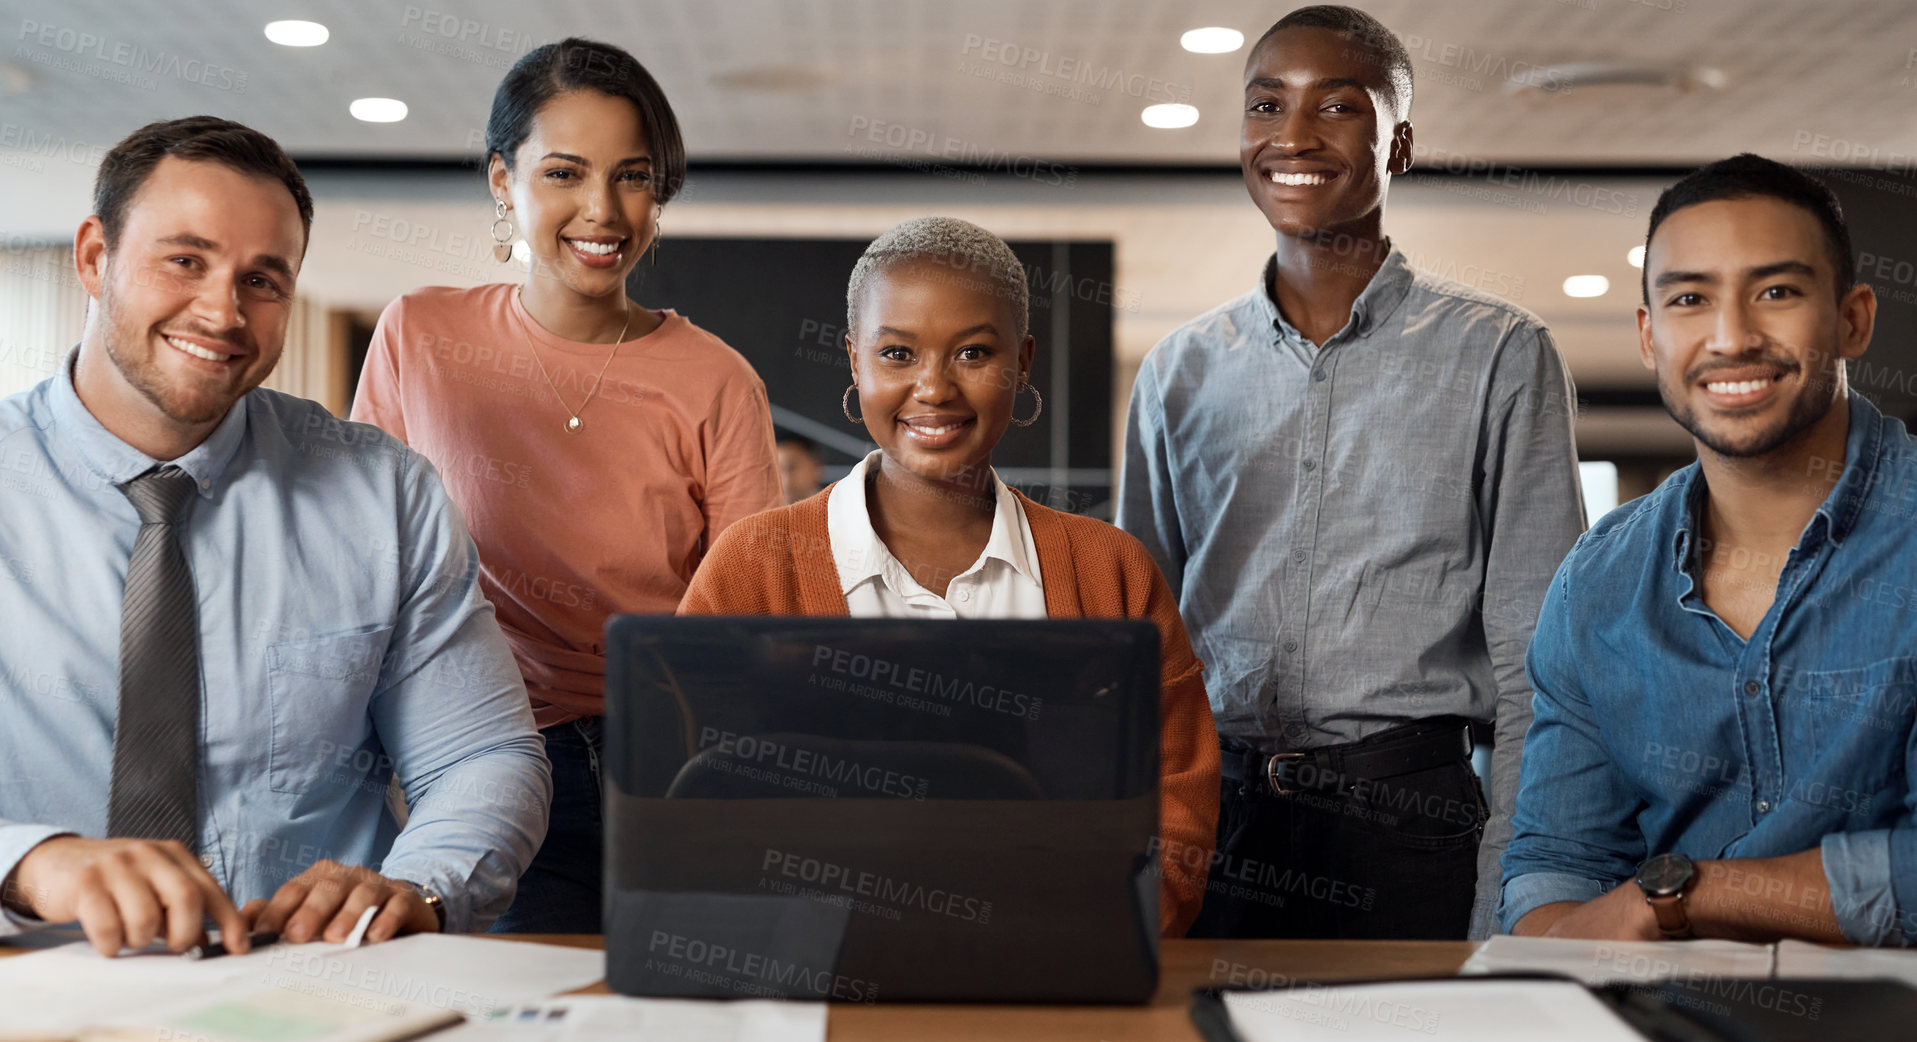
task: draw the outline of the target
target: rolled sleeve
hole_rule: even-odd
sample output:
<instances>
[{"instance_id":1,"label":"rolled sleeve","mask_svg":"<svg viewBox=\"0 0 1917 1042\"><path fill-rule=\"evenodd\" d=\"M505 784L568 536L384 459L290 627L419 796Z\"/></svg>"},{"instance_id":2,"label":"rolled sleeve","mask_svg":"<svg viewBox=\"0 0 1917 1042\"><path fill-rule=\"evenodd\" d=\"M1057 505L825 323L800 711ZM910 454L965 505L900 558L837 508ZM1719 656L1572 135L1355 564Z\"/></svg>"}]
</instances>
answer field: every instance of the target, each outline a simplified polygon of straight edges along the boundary
<instances>
[{"instance_id":1,"label":"rolled sleeve","mask_svg":"<svg viewBox=\"0 0 1917 1042\"><path fill-rule=\"evenodd\" d=\"M1821 843L1822 863L1838 925L1845 938L1855 944L1873 946L1909 946L1909 937L1903 927L1902 905L1896 882L1900 878L1893 869L1893 830L1877 830L1857 833L1836 833L1825 836ZM1917 886L1917 879L1905 883L1906 887ZM1907 862L1911 852L1903 851ZM1917 835L1904 833L1916 840Z\"/></svg>"},{"instance_id":2,"label":"rolled sleeve","mask_svg":"<svg viewBox=\"0 0 1917 1042\"><path fill-rule=\"evenodd\" d=\"M1532 911L1549 904L1569 901L1581 904L1598 898L1615 886L1575 875L1547 872L1534 872L1513 877L1505 883L1497 914L1502 932L1510 933L1518 922Z\"/></svg>"},{"instance_id":3,"label":"rolled sleeve","mask_svg":"<svg viewBox=\"0 0 1917 1042\"><path fill-rule=\"evenodd\" d=\"M1584 691L1572 650L1572 635L1578 623L1570 617L1571 596L1567 577L1577 553L1575 549L1553 582L1542 608L1528 657L1528 672L1534 693L1534 719L1525 740L1520 785L1512 818L1513 837L1502 856L1504 886L1498 919L1506 929L1543 900L1516 902L1511 885L1527 875L1583 882L1586 901L1631 876L1645 856L1646 842L1635 821L1643 805L1633 786L1619 771L1603 742L1596 713Z\"/></svg>"},{"instance_id":4,"label":"rolled sleeve","mask_svg":"<svg viewBox=\"0 0 1917 1042\"><path fill-rule=\"evenodd\" d=\"M422 461L413 494L407 599L389 653L388 682L375 699L374 714L381 741L392 754L409 809L408 820L381 866L381 874L425 886L444 900L447 932L481 931L510 904L518 881L545 836L551 792L550 766L534 724L526 690L488 602L479 591L477 549L429 466Z\"/></svg>"}]
</instances>

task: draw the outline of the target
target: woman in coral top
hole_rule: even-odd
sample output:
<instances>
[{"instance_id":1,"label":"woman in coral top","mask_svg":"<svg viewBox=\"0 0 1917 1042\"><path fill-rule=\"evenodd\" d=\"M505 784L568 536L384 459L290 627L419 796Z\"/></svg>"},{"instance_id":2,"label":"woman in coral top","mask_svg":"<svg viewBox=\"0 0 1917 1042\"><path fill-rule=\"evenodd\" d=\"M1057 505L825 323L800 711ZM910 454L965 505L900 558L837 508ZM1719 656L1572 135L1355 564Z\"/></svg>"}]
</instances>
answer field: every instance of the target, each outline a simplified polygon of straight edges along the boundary
<instances>
[{"instance_id":1,"label":"woman in coral top","mask_svg":"<svg viewBox=\"0 0 1917 1042\"><path fill-rule=\"evenodd\" d=\"M848 294L847 346L854 380L843 401L848 421L862 424L879 446L840 481L807 500L751 517L723 533L701 566L679 609L681 614L795 614L906 618L1132 618L1152 620L1161 632L1161 930L1182 936L1199 911L1214 839L1219 793L1219 754L1201 674L1168 585L1141 544L1110 524L1045 508L1005 486L990 466L991 453L1010 423L1031 424L1043 404L1028 380L1035 341L1028 331L1028 287L1023 269L1005 242L981 228L952 218L922 218L900 225L871 243L853 271ZM1014 405L1029 390L1032 416L1015 420Z\"/></svg>"},{"instance_id":2,"label":"woman in coral top","mask_svg":"<svg viewBox=\"0 0 1917 1042\"><path fill-rule=\"evenodd\" d=\"M644 309L625 295L627 276L658 241L660 212L685 178L685 156L674 114L656 82L630 54L605 44L572 38L528 52L505 77L494 98L486 136L499 260L509 261L515 225L532 253L523 282L410 292L386 308L370 347L351 417L384 428L433 460L473 534L482 560L481 581L524 676L554 771L554 798L546 840L495 931L600 933L601 813L598 780L606 618L614 612L667 613L676 607L706 548L732 522L782 502L765 385L742 356L677 313Z\"/></svg>"}]
</instances>

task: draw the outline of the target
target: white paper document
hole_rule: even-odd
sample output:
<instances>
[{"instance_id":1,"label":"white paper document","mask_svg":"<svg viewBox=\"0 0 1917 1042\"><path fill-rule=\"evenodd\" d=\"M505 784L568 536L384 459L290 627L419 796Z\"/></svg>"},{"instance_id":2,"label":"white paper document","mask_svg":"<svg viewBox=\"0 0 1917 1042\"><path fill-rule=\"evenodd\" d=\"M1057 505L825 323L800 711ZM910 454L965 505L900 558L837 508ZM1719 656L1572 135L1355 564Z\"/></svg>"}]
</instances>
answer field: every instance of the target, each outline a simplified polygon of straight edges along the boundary
<instances>
[{"instance_id":1,"label":"white paper document","mask_svg":"<svg viewBox=\"0 0 1917 1042\"><path fill-rule=\"evenodd\" d=\"M632 998L613 996L577 996L500 1010L486 1018L472 1020L433 1038L432 1042L703 1042L824 1042L827 1026L826 1004L767 1000L722 1001Z\"/></svg>"},{"instance_id":2,"label":"white paper document","mask_svg":"<svg viewBox=\"0 0 1917 1042\"><path fill-rule=\"evenodd\" d=\"M1795 940L1785 940L1777 944L1777 978L1889 978L1917 987L1917 951L1867 948L1841 949Z\"/></svg>"},{"instance_id":3,"label":"white paper document","mask_svg":"<svg viewBox=\"0 0 1917 1042\"><path fill-rule=\"evenodd\" d=\"M195 961L168 952L104 958L84 942L0 959L0 997L30 997L30 1001L0 1001L0 1042L68 1037L81 1028L126 1021L201 995L215 995L249 987L279 989L323 1000L354 1002L376 997L474 1016L592 984L602 978L604 957L601 951L455 935L423 934L354 949L328 944L273 944L248 954Z\"/></svg>"},{"instance_id":4,"label":"white paper document","mask_svg":"<svg viewBox=\"0 0 1917 1042\"><path fill-rule=\"evenodd\" d=\"M1351 1042L1355 1039L1400 1039L1436 1042L1643 1042L1641 1036L1581 985L1567 981L1453 980L1311 986L1259 992L1225 992L1223 999L1234 1029L1247 1042Z\"/></svg>"},{"instance_id":5,"label":"white paper document","mask_svg":"<svg viewBox=\"0 0 1917 1042\"><path fill-rule=\"evenodd\" d=\"M1525 973L1543 973L1567 976L1590 985L1700 976L1761 979L1773 976L1774 953L1771 946L1719 940L1620 942L1498 935L1483 943L1458 972L1462 975Z\"/></svg>"}]
</instances>

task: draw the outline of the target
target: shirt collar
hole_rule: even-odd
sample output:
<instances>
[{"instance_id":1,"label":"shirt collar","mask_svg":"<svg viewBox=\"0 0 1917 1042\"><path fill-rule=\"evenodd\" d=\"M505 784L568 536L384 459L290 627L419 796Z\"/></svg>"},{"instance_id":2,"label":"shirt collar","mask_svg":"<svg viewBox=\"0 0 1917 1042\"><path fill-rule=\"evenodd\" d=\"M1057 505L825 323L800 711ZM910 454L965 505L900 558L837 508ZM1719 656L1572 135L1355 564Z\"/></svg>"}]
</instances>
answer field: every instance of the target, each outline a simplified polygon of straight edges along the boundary
<instances>
[{"instance_id":1,"label":"shirt collar","mask_svg":"<svg viewBox=\"0 0 1917 1042\"><path fill-rule=\"evenodd\" d=\"M1850 390L1846 403L1850 411L1843 473L1814 514L1807 533L1821 520L1823 533L1840 547L1860 517L1876 471L1882 442L1882 414L1858 392ZM1699 463L1688 466L1681 494L1681 504L1673 545L1674 565L1680 573L1685 570L1704 488Z\"/></svg>"},{"instance_id":2,"label":"shirt collar","mask_svg":"<svg viewBox=\"0 0 1917 1042\"><path fill-rule=\"evenodd\" d=\"M878 465L882 450L873 450L833 487L827 503L829 532L858 533L842 547L834 539L834 551L843 594L876 577L897 592L904 592L902 581L910 576L872 529L867 508L865 477ZM992 529L980 559L1000 560L1035 585L1041 585L1033 562L1027 554L1022 533L1021 510L1013 494L993 470L992 479L996 501Z\"/></svg>"},{"instance_id":3,"label":"shirt collar","mask_svg":"<svg viewBox=\"0 0 1917 1042\"><path fill-rule=\"evenodd\" d=\"M108 483L118 487L166 462L179 467L193 477L201 497L211 499L214 487L238 449L246 430L246 402L251 393L238 400L209 436L188 453L172 461L158 461L125 443L101 424L79 398L73 381L79 350L76 346L62 365L51 389L50 406L61 442L68 446L86 466Z\"/></svg>"},{"instance_id":4,"label":"shirt collar","mask_svg":"<svg viewBox=\"0 0 1917 1042\"><path fill-rule=\"evenodd\" d=\"M1357 336L1367 336L1393 313L1408 295L1414 279L1414 273L1404 252L1392 244L1385 259L1353 304L1348 328ZM1261 312L1280 337L1302 342L1309 342L1284 317L1278 307L1272 291L1276 269L1276 253L1268 257L1261 274L1258 292L1254 295L1261 305Z\"/></svg>"},{"instance_id":5,"label":"shirt collar","mask_svg":"<svg viewBox=\"0 0 1917 1042\"><path fill-rule=\"evenodd\" d=\"M1883 431L1882 415L1872 404L1854 389L1848 392L1849 421L1843 473L1816 513L1824 519L1826 532L1831 540L1840 545L1855 526L1864 508L1864 501L1871 491L1879 460Z\"/></svg>"}]
</instances>

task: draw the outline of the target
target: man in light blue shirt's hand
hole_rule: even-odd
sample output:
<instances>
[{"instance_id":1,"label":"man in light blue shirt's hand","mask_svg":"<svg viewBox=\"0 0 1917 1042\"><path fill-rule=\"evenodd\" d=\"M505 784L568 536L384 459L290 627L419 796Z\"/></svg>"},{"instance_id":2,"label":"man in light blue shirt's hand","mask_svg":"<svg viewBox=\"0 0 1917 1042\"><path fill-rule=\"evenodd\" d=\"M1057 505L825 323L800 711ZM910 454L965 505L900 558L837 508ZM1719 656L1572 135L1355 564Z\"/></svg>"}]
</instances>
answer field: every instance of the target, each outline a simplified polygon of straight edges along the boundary
<instances>
[{"instance_id":1,"label":"man in light blue shirt's hand","mask_svg":"<svg viewBox=\"0 0 1917 1042\"><path fill-rule=\"evenodd\" d=\"M1694 436L1699 461L1595 524L1564 561L1545 600L1528 658L1536 715L1526 741L1513 839L1504 854L1503 925L1519 934L1608 939L1703 937L1906 945L1917 942L1917 725L1917 445L1903 426L1848 389L1846 364L1867 350L1877 309L1871 285L1857 281L1850 238L1836 200L1825 186L1785 165L1747 154L1702 167L1664 192L1651 214L1638 323L1642 363L1655 371L1666 410Z\"/></svg>"},{"instance_id":2,"label":"man in light blue shirt's hand","mask_svg":"<svg viewBox=\"0 0 1917 1042\"><path fill-rule=\"evenodd\" d=\"M296 168L270 138L227 120L199 116L146 126L108 152L74 250L79 277L93 299L82 342L55 376L0 405L0 926L0 936L76 920L99 951L194 944L211 918L235 953L247 950L249 929L339 942L368 907L379 906L368 940L414 931L483 929L508 903L546 828L551 775L519 675L477 584L479 561L465 527L424 458L372 427L338 421L316 404L259 387L281 355L312 217L312 201ZM386 799L395 777L409 809L402 829Z\"/></svg>"}]
</instances>

